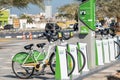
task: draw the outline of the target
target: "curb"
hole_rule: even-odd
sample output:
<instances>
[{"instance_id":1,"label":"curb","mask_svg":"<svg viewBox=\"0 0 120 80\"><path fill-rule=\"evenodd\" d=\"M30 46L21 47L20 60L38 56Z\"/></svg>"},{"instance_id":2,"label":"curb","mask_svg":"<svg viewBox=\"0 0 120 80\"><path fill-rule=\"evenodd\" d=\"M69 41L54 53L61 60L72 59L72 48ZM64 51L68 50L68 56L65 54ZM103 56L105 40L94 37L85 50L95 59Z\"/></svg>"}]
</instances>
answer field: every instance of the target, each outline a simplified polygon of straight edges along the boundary
<instances>
[{"instance_id":1,"label":"curb","mask_svg":"<svg viewBox=\"0 0 120 80\"><path fill-rule=\"evenodd\" d=\"M4 32L0 33L0 38L8 38L6 39L13 38L22 39L23 35L23 32L17 32L11 33L13 32L9 32L5 33ZM42 36L43 32L31 32L34 40L35 39L36 39L40 36ZM29 32L24 32L27 40L28 38L29 40Z\"/></svg>"},{"instance_id":2,"label":"curb","mask_svg":"<svg viewBox=\"0 0 120 80\"><path fill-rule=\"evenodd\" d=\"M108 63L102 66L99 66L94 69L90 70L90 71L85 73L85 74L80 75L80 76L75 78L74 80L81 80L96 73L100 71L108 68L116 64L120 63L120 60L119 59L113 62L109 63Z\"/></svg>"}]
</instances>

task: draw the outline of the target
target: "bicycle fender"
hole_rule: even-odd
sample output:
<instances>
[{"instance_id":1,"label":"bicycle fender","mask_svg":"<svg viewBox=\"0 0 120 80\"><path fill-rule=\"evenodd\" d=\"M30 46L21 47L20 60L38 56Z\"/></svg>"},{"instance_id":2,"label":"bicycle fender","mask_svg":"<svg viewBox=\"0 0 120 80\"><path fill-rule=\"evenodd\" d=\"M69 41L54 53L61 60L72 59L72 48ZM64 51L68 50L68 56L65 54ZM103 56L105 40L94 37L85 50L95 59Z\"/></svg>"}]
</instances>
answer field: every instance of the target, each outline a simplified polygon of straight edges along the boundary
<instances>
[{"instance_id":1,"label":"bicycle fender","mask_svg":"<svg viewBox=\"0 0 120 80\"><path fill-rule=\"evenodd\" d=\"M27 57L28 53L24 52L20 52L16 54L12 59L12 61L18 62L18 63L22 64L25 58Z\"/></svg>"}]
</instances>

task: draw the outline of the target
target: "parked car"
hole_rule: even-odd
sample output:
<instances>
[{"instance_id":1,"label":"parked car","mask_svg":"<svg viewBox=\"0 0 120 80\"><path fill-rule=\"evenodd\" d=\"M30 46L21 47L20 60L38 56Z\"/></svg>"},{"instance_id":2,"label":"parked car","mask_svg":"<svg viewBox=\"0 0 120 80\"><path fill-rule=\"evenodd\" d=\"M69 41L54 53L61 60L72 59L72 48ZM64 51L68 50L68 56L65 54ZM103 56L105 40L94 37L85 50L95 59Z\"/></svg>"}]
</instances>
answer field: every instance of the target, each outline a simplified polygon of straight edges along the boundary
<instances>
[{"instance_id":1,"label":"parked car","mask_svg":"<svg viewBox=\"0 0 120 80\"><path fill-rule=\"evenodd\" d=\"M69 24L69 28L73 28L74 26L74 24Z\"/></svg>"},{"instance_id":2,"label":"parked car","mask_svg":"<svg viewBox=\"0 0 120 80\"><path fill-rule=\"evenodd\" d=\"M4 26L4 28L5 30L9 29L13 29L13 25L12 24L8 24Z\"/></svg>"},{"instance_id":3,"label":"parked car","mask_svg":"<svg viewBox=\"0 0 120 80\"><path fill-rule=\"evenodd\" d=\"M45 32L50 32L55 33L60 30L61 30L61 26L60 28L56 23L47 23L45 27Z\"/></svg>"},{"instance_id":4,"label":"parked car","mask_svg":"<svg viewBox=\"0 0 120 80\"><path fill-rule=\"evenodd\" d=\"M73 27L74 31L78 31L79 30L78 25L78 23L75 23Z\"/></svg>"},{"instance_id":5,"label":"parked car","mask_svg":"<svg viewBox=\"0 0 120 80\"><path fill-rule=\"evenodd\" d=\"M57 35L57 32L61 30L62 28L57 25L57 23L51 22L47 23L45 25L45 33L52 35ZM42 34L37 37L40 38L45 37L44 31L43 33L40 33Z\"/></svg>"}]
</instances>

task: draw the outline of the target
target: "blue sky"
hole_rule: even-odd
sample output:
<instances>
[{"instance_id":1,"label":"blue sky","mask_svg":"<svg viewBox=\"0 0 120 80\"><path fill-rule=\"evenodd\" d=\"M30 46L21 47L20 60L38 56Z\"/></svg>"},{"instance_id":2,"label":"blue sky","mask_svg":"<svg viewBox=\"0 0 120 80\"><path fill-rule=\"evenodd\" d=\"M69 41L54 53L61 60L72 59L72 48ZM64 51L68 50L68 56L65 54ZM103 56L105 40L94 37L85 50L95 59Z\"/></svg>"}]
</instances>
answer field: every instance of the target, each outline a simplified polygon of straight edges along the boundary
<instances>
[{"instance_id":1,"label":"blue sky","mask_svg":"<svg viewBox=\"0 0 120 80\"><path fill-rule=\"evenodd\" d=\"M10 13L12 14L16 14L19 15L23 13L37 14L41 12L42 12L40 8L38 6L30 4L27 8L19 10L20 9L14 8L14 7L10 9ZM58 7L63 6L63 5L71 3L73 0L52 0L50 4L52 5L52 10L54 14L56 12Z\"/></svg>"}]
</instances>

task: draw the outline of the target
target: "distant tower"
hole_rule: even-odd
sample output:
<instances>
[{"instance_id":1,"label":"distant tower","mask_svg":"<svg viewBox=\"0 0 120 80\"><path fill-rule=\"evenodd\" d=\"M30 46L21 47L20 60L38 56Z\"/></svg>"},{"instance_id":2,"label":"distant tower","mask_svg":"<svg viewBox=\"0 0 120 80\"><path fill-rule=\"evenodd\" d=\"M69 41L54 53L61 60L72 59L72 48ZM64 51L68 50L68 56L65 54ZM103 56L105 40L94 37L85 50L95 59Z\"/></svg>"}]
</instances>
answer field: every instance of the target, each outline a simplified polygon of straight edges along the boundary
<instances>
[{"instance_id":1,"label":"distant tower","mask_svg":"<svg viewBox=\"0 0 120 80\"><path fill-rule=\"evenodd\" d=\"M50 0L46 0L45 13L45 18L52 18L52 6L50 4Z\"/></svg>"}]
</instances>

